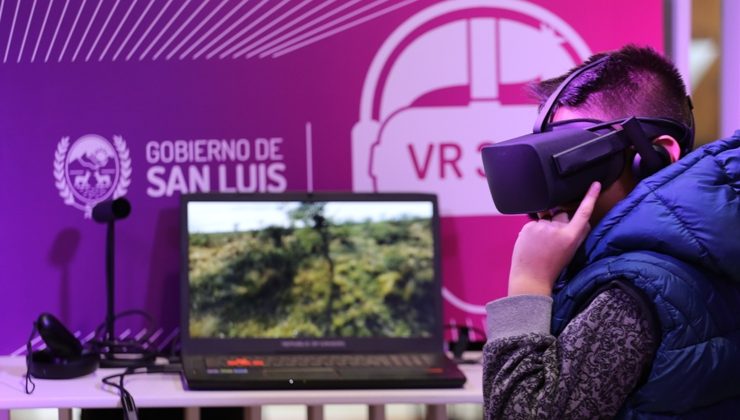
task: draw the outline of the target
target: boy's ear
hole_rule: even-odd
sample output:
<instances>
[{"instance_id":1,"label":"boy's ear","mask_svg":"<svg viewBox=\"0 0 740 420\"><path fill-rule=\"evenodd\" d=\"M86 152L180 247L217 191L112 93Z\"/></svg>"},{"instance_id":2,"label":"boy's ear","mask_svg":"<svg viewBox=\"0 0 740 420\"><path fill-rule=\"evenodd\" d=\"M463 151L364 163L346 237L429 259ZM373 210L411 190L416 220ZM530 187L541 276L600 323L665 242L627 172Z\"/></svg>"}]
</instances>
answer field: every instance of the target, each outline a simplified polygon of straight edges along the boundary
<instances>
[{"instance_id":1,"label":"boy's ear","mask_svg":"<svg viewBox=\"0 0 740 420\"><path fill-rule=\"evenodd\" d=\"M662 135L653 140L653 145L661 147L665 149L670 159L670 163L674 163L679 160L681 153L681 149L679 144L672 136L666 135Z\"/></svg>"}]
</instances>

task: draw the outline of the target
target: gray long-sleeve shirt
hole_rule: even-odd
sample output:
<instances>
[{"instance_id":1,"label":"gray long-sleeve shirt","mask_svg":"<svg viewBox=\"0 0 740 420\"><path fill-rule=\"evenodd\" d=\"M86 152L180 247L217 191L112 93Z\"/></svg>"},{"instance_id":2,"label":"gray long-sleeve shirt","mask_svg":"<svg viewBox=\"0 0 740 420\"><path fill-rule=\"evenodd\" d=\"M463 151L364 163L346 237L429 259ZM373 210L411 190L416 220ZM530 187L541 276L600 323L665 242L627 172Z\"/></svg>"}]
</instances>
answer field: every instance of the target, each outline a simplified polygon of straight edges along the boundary
<instances>
[{"instance_id":1,"label":"gray long-sleeve shirt","mask_svg":"<svg viewBox=\"0 0 740 420\"><path fill-rule=\"evenodd\" d=\"M614 288L603 292L594 299L585 310L575 317L557 338L550 334L552 298L545 296L516 296L497 300L487 305L488 325L488 342L484 348L483 382L485 415L487 419L588 419L613 417L651 363L658 341L646 315L633 297L620 289Z\"/></svg>"}]
</instances>

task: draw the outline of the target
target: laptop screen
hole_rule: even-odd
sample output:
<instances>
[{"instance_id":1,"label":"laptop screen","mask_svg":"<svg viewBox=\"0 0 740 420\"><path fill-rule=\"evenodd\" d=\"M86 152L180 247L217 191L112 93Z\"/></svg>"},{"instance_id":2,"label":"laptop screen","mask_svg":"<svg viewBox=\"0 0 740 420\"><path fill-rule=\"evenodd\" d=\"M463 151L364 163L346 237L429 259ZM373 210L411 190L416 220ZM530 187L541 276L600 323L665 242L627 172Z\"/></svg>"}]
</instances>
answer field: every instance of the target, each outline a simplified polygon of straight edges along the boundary
<instances>
[{"instance_id":1,"label":"laptop screen","mask_svg":"<svg viewBox=\"0 0 740 420\"><path fill-rule=\"evenodd\" d=\"M440 330L436 200L432 194L255 194L249 195L192 195L183 197L183 251L186 288L185 328L189 341L259 341L263 345L297 349L334 347L349 348L353 342L413 341L439 337Z\"/></svg>"}]
</instances>

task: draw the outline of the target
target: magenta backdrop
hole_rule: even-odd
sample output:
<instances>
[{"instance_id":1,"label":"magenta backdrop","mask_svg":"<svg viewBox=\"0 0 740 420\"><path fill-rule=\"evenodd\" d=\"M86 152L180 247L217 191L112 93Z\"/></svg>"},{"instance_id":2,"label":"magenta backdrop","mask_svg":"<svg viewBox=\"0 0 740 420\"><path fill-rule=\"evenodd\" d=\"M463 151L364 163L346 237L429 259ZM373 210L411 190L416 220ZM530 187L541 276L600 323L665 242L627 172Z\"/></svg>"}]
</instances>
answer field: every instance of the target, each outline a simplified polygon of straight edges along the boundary
<instances>
[{"instance_id":1,"label":"magenta backdrop","mask_svg":"<svg viewBox=\"0 0 740 420\"><path fill-rule=\"evenodd\" d=\"M526 1L497 0L307 1L115 2L9 0L0 5L0 174L4 182L0 220L0 267L2 276L0 353L11 353L23 347L33 320L42 311L54 312L73 330L85 334L103 321L105 308L104 255L105 228L85 216L97 201L125 195L133 203L131 216L117 224L117 310L141 309L153 314L165 337L178 325L178 195L187 191L296 191L305 189L351 191L433 191L439 194L442 213L443 274L446 322L483 326L483 304L505 294L510 252L523 218L498 216L479 171L478 146L524 133L534 119L535 107L520 89L529 81L556 75L596 51L616 48L631 42L663 49L662 0Z\"/></svg>"}]
</instances>

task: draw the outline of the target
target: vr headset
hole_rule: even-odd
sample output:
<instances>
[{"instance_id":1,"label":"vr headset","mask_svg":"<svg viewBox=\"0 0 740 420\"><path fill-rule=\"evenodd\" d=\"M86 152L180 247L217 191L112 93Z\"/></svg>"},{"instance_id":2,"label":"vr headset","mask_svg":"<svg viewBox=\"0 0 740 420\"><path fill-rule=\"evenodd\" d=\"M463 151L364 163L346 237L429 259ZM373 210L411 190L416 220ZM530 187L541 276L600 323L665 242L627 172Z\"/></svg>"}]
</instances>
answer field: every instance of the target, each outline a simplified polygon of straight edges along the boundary
<instances>
[{"instance_id":1,"label":"vr headset","mask_svg":"<svg viewBox=\"0 0 740 420\"><path fill-rule=\"evenodd\" d=\"M482 148L482 160L490 191L497 209L503 214L516 214L533 213L580 201L593 181L599 181L604 189L612 184L623 172L629 154L624 151L632 146L641 159L635 170L639 178L645 178L671 163L670 158L665 148L652 145L651 139L666 134L675 138L688 151L693 143L693 121L690 127L669 118L630 117L606 122L590 119L576 119L549 123L561 94L573 79L608 60L608 56L593 62L574 72L562 82L547 100L538 116L532 133Z\"/></svg>"}]
</instances>

